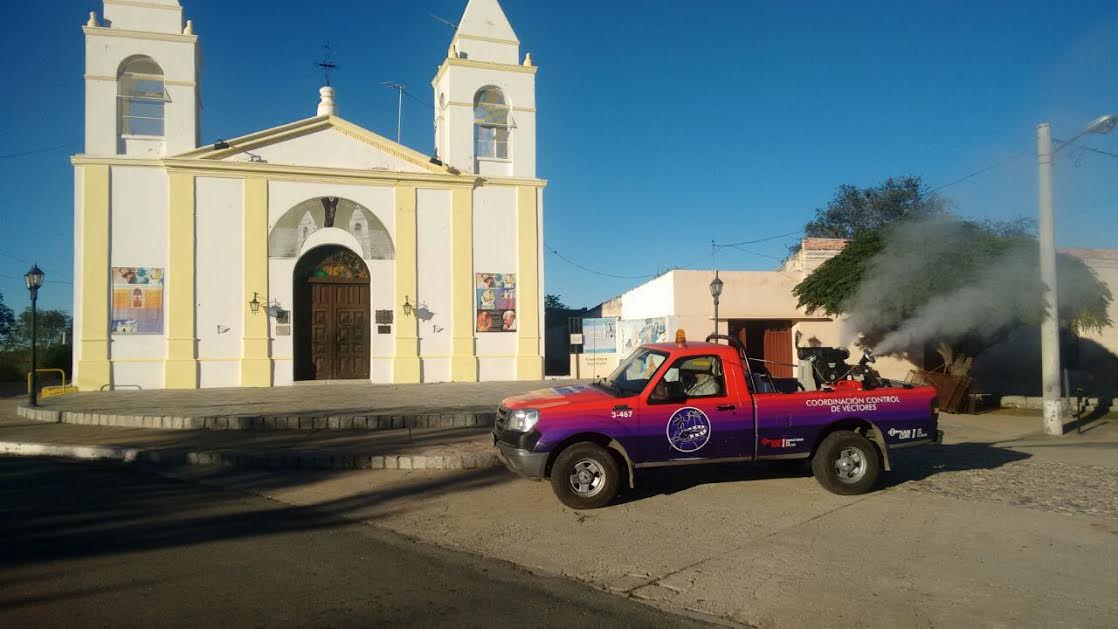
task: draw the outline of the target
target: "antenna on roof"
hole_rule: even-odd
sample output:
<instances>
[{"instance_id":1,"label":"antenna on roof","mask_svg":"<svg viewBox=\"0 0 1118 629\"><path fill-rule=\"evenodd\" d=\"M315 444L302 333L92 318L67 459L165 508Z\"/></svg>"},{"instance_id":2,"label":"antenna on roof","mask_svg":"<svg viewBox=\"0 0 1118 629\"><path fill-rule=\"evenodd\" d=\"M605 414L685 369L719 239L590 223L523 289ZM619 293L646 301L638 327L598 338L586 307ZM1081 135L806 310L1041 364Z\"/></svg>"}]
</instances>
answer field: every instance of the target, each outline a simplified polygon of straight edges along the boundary
<instances>
[{"instance_id":1,"label":"antenna on roof","mask_svg":"<svg viewBox=\"0 0 1118 629\"><path fill-rule=\"evenodd\" d=\"M325 84L327 86L331 86L331 73L338 69L338 65L334 63L332 47L328 43L324 45L323 59L315 64L317 67L321 68L324 74Z\"/></svg>"},{"instance_id":2,"label":"antenna on roof","mask_svg":"<svg viewBox=\"0 0 1118 629\"><path fill-rule=\"evenodd\" d=\"M398 105L398 113L397 136L396 140L399 145L401 142L402 110L402 102L403 96L407 88L404 84L392 81L388 81L380 83L384 86L398 91L399 102Z\"/></svg>"},{"instance_id":3,"label":"antenna on roof","mask_svg":"<svg viewBox=\"0 0 1118 629\"><path fill-rule=\"evenodd\" d=\"M439 22L443 23L453 29L457 30L459 26L455 23L450 21L435 14L429 10L426 10L427 14L432 18Z\"/></svg>"}]
</instances>

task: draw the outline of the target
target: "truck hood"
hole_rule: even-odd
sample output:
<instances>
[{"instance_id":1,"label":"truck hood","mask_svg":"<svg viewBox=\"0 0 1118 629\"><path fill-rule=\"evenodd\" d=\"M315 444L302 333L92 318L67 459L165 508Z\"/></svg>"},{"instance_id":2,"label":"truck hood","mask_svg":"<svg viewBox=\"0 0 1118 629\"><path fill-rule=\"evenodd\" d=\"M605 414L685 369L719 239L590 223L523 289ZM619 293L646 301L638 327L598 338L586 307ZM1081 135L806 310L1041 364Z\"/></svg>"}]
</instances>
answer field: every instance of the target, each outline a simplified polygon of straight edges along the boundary
<instances>
[{"instance_id":1,"label":"truck hood","mask_svg":"<svg viewBox=\"0 0 1118 629\"><path fill-rule=\"evenodd\" d=\"M502 401L501 406L510 410L528 408L540 410L557 408L588 403L600 403L604 400L616 399L600 388L585 384L578 384L537 390L507 398Z\"/></svg>"}]
</instances>

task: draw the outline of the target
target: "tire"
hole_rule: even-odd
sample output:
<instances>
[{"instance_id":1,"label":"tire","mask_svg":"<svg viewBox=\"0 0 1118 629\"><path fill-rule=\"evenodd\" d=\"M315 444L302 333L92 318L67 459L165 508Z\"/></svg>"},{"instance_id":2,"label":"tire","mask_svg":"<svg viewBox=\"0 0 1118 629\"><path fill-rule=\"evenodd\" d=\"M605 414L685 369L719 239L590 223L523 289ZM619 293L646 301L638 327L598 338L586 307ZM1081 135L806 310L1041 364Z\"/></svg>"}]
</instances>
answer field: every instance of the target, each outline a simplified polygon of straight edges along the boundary
<instances>
[{"instance_id":1,"label":"tire","mask_svg":"<svg viewBox=\"0 0 1118 629\"><path fill-rule=\"evenodd\" d=\"M595 509L605 506L615 498L620 489L620 474L617 462L607 449L590 442L579 442L568 447L559 454L552 466L550 475L553 491L561 502L572 509L581 510Z\"/></svg>"},{"instance_id":2,"label":"tire","mask_svg":"<svg viewBox=\"0 0 1118 629\"><path fill-rule=\"evenodd\" d=\"M881 457L876 445L858 433L843 430L832 433L823 440L812 459L812 471L819 484L832 493L843 495L857 495L869 492L877 483L881 468Z\"/></svg>"}]
</instances>

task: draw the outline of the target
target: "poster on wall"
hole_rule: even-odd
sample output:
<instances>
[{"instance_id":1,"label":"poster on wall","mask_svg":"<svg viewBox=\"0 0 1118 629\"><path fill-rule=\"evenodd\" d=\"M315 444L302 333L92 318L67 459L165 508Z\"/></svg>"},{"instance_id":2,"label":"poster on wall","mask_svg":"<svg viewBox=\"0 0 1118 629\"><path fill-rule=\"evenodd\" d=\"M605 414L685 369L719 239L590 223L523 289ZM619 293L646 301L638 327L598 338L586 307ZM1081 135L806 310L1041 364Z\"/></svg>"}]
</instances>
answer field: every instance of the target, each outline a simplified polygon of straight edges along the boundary
<instances>
[{"instance_id":1,"label":"poster on wall","mask_svg":"<svg viewBox=\"0 0 1118 629\"><path fill-rule=\"evenodd\" d=\"M118 335L163 335L163 268L130 267L112 267L112 333Z\"/></svg>"},{"instance_id":2,"label":"poster on wall","mask_svg":"<svg viewBox=\"0 0 1118 629\"><path fill-rule=\"evenodd\" d=\"M668 335L670 330L674 329L675 317L660 317L655 318L619 321L617 327L617 351L619 356L626 357L641 345L651 343L661 343L669 341Z\"/></svg>"},{"instance_id":3,"label":"poster on wall","mask_svg":"<svg viewBox=\"0 0 1118 629\"><path fill-rule=\"evenodd\" d=\"M617 319L611 318L591 318L582 320L583 338L583 354L617 353L616 332Z\"/></svg>"},{"instance_id":4,"label":"poster on wall","mask_svg":"<svg viewBox=\"0 0 1118 629\"><path fill-rule=\"evenodd\" d=\"M516 273L476 273L477 333L493 332L516 332Z\"/></svg>"}]
</instances>

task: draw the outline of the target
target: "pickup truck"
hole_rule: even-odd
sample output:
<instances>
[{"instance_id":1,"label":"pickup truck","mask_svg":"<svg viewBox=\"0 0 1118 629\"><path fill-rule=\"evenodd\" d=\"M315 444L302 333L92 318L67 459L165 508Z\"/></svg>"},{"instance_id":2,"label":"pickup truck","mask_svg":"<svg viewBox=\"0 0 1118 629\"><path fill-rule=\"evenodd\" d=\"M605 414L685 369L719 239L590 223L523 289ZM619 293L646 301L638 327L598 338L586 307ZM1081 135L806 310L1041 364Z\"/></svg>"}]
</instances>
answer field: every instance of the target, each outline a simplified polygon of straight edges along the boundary
<instances>
[{"instance_id":1,"label":"pickup truck","mask_svg":"<svg viewBox=\"0 0 1118 629\"><path fill-rule=\"evenodd\" d=\"M574 509L605 507L625 486L634 487L638 469L726 462L810 459L814 476L825 489L844 496L865 493L874 488L882 469L890 470L889 453L892 449L942 442L935 388L883 381L867 363L872 361L870 354L840 379L826 382L815 391L775 386L763 368L752 369L743 347L730 337L713 335L701 343L687 342L681 330L674 343L644 344L627 357L611 375L594 383L550 388L507 398L500 405L492 432L499 458L514 472L535 479L549 478L558 500Z\"/></svg>"}]
</instances>

